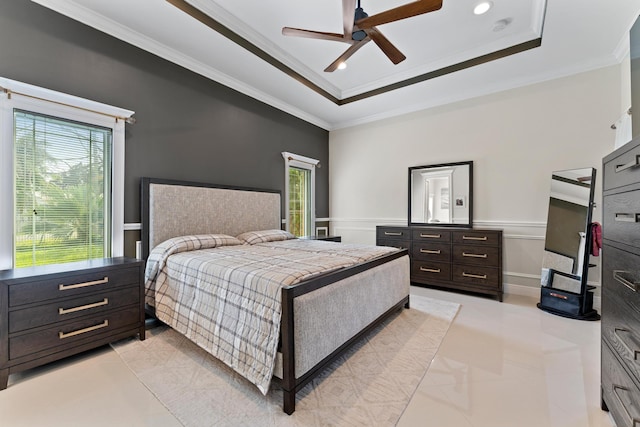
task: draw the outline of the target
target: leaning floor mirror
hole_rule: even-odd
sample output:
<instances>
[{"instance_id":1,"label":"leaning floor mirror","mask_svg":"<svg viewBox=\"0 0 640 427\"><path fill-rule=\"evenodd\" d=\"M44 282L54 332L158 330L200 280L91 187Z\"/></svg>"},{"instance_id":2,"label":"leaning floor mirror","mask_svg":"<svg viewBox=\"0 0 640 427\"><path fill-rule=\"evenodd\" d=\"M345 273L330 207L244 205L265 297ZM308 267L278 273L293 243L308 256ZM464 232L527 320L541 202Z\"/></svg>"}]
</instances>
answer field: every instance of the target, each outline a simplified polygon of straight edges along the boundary
<instances>
[{"instance_id":1,"label":"leaning floor mirror","mask_svg":"<svg viewBox=\"0 0 640 427\"><path fill-rule=\"evenodd\" d=\"M593 308L593 287L587 285L592 241L592 214L594 207L594 195L596 172L595 168L586 168L552 172L547 223L541 275L541 299L538 307L546 311L563 316L584 320L596 320L601 318Z\"/></svg>"}]
</instances>

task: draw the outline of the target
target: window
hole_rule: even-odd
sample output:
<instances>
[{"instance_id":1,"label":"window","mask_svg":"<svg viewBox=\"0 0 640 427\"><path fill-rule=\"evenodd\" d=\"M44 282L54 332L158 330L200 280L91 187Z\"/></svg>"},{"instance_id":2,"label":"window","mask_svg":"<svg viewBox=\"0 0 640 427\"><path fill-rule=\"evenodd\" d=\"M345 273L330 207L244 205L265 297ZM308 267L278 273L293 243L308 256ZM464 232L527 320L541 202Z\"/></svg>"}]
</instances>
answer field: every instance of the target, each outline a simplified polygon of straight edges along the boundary
<instances>
[{"instance_id":1,"label":"window","mask_svg":"<svg viewBox=\"0 0 640 427\"><path fill-rule=\"evenodd\" d=\"M111 222L111 150L112 130L54 118L14 109L14 223L15 227L14 266L19 267L65 262L104 257L111 252L110 226Z\"/></svg>"},{"instance_id":2,"label":"window","mask_svg":"<svg viewBox=\"0 0 640 427\"><path fill-rule=\"evenodd\" d=\"M4 91L0 95L0 195L2 202L0 206L0 268L23 267L123 255L124 219L123 211L124 151L124 118L132 116L132 112L0 78L0 85Z\"/></svg>"},{"instance_id":3,"label":"window","mask_svg":"<svg viewBox=\"0 0 640 427\"><path fill-rule=\"evenodd\" d=\"M281 153L285 160L285 185L286 191L285 198L287 230L296 236L306 236L314 234L315 216L315 168L319 161L314 159L286 152Z\"/></svg>"}]
</instances>

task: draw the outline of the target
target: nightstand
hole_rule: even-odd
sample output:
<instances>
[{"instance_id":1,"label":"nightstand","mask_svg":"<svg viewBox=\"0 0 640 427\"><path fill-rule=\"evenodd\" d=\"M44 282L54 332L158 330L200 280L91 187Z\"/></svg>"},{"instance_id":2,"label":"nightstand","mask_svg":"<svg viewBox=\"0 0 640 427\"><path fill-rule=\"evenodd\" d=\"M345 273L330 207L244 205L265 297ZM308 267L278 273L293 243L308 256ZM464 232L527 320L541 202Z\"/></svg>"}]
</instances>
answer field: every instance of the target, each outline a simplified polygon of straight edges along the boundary
<instances>
[{"instance_id":1,"label":"nightstand","mask_svg":"<svg viewBox=\"0 0 640 427\"><path fill-rule=\"evenodd\" d=\"M22 371L131 336L138 335L142 341L145 337L144 292L144 261L127 258L107 258L70 263L0 271L0 390L7 388L9 374Z\"/></svg>"},{"instance_id":2,"label":"nightstand","mask_svg":"<svg viewBox=\"0 0 640 427\"><path fill-rule=\"evenodd\" d=\"M337 242L341 242L341 236L304 236L299 238L302 238L300 239L315 240L319 240Z\"/></svg>"}]
</instances>

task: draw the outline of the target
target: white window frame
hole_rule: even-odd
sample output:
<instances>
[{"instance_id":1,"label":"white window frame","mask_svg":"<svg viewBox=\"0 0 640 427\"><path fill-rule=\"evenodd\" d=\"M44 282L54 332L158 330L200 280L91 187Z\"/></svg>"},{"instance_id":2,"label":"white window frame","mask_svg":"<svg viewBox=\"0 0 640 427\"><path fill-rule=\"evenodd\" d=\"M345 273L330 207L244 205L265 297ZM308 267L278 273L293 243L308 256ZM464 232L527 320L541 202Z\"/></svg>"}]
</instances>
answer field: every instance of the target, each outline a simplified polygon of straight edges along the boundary
<instances>
[{"instance_id":1,"label":"white window frame","mask_svg":"<svg viewBox=\"0 0 640 427\"><path fill-rule=\"evenodd\" d=\"M0 269L8 269L14 266L13 252L14 248L14 209L15 203L14 186L13 142L14 132L14 109L18 109L112 129L113 144L112 175L112 252L109 256L124 256L124 183L125 153L125 120L133 116L134 112L116 107L0 77L0 141L0 214Z\"/></svg>"},{"instance_id":2,"label":"white window frame","mask_svg":"<svg viewBox=\"0 0 640 427\"><path fill-rule=\"evenodd\" d=\"M286 230L290 232L290 224L289 201L290 197L289 192L289 177L290 167L309 170L311 173L311 194L310 198L311 222L311 228L310 232L313 232L316 223L315 206L315 170L320 161L318 160L288 152L282 152L282 155L285 161L285 214Z\"/></svg>"}]
</instances>

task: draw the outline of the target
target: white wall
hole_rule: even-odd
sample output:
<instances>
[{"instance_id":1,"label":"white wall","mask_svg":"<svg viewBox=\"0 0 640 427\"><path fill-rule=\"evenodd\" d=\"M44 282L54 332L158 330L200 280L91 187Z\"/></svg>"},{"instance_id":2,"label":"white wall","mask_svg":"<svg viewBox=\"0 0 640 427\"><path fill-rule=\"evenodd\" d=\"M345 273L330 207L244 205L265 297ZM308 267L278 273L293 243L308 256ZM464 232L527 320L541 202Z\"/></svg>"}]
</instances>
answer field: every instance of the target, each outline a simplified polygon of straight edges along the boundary
<instances>
[{"instance_id":1,"label":"white wall","mask_svg":"<svg viewBox=\"0 0 640 427\"><path fill-rule=\"evenodd\" d=\"M384 224L407 225L408 167L413 166L474 160L474 226L478 228L499 228L504 230L504 278L507 292L527 293L539 288L540 272L549 195L551 173L556 170L591 167L597 167L596 201L600 201L602 180L601 167L602 157L614 149L614 132L610 127L621 114L621 89L623 85L620 65L593 71L359 126L330 132L330 167L329 173L331 233L342 236L344 242L375 244L375 226ZM590 282L599 283L599 268L590 277ZM600 222L600 203L593 219Z\"/></svg>"}]
</instances>

